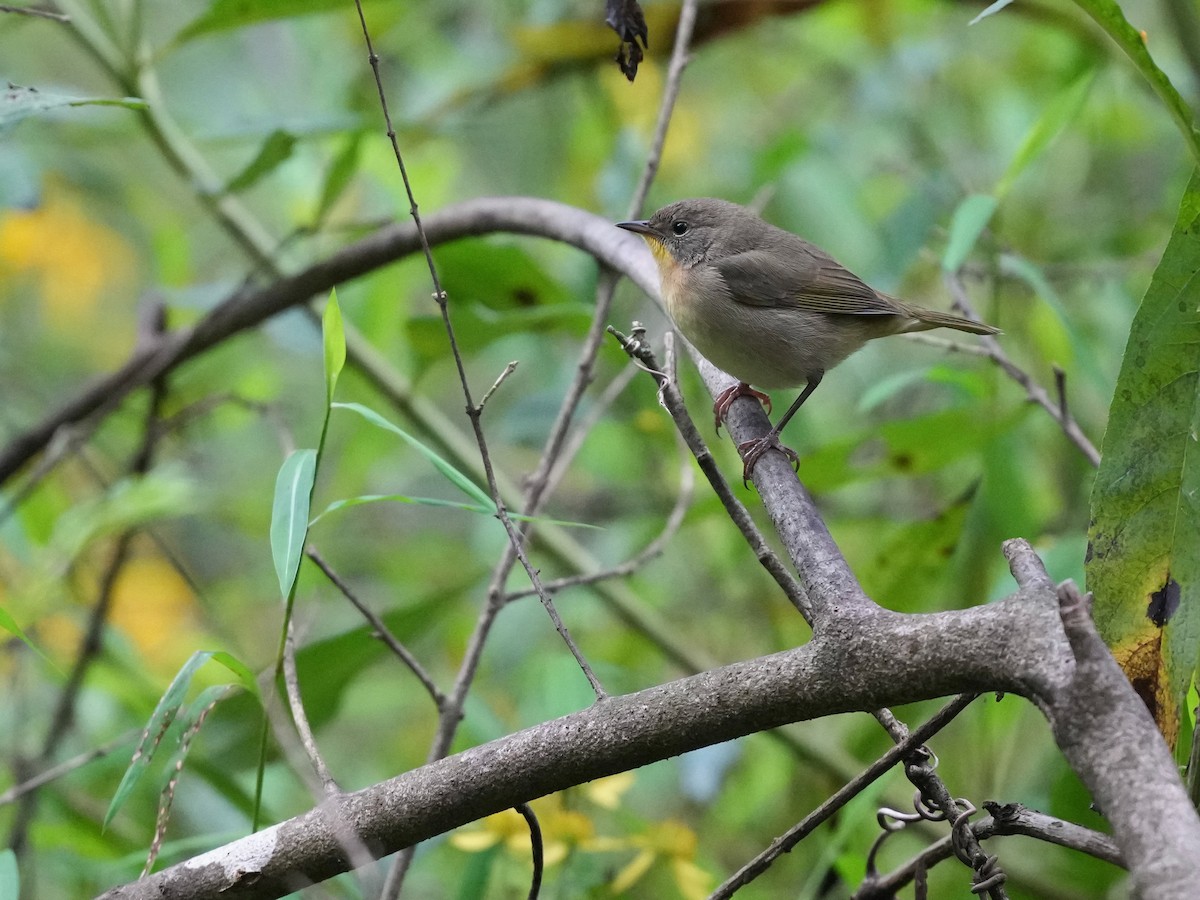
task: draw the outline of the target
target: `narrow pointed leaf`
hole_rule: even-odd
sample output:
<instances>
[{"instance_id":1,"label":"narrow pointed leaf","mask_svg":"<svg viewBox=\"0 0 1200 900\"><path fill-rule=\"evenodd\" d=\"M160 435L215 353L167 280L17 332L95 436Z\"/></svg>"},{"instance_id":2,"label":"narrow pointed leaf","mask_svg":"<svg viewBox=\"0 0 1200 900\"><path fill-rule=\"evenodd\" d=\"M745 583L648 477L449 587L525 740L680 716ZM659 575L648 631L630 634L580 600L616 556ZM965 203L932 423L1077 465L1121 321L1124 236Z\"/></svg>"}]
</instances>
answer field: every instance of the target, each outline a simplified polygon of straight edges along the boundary
<instances>
[{"instance_id":1,"label":"narrow pointed leaf","mask_svg":"<svg viewBox=\"0 0 1200 900\"><path fill-rule=\"evenodd\" d=\"M234 674L241 686L252 696L261 698L258 681L252 670L244 663L226 651L213 651L210 658L215 662L223 666Z\"/></svg>"},{"instance_id":2,"label":"narrow pointed leaf","mask_svg":"<svg viewBox=\"0 0 1200 900\"><path fill-rule=\"evenodd\" d=\"M1025 135L1021 145L1011 161L1005 173L997 184L993 193L1000 200L1004 199L1012 185L1029 164L1036 160L1071 121L1075 119L1083 107L1095 78L1095 69L1084 72L1078 77L1047 106L1034 124Z\"/></svg>"},{"instance_id":3,"label":"narrow pointed leaf","mask_svg":"<svg viewBox=\"0 0 1200 900\"><path fill-rule=\"evenodd\" d=\"M438 498L416 497L397 494L389 495L363 495L332 502L319 514L310 521L310 528L323 518L334 512L361 505L379 502L396 502L442 508L451 508L473 513L495 516L495 507L491 505L472 504ZM599 530L599 525L515 514L510 514L510 518L515 521L526 521L568 527L590 528Z\"/></svg>"},{"instance_id":4,"label":"narrow pointed leaf","mask_svg":"<svg viewBox=\"0 0 1200 900\"><path fill-rule=\"evenodd\" d=\"M231 179L225 190L230 193L236 193L248 189L271 172L291 156L297 140L293 134L276 128L268 135L255 157L244 169Z\"/></svg>"},{"instance_id":5,"label":"narrow pointed leaf","mask_svg":"<svg viewBox=\"0 0 1200 900\"><path fill-rule=\"evenodd\" d=\"M179 714L195 674L204 663L218 655L226 658L220 662L228 667L229 654L219 654L212 651L196 651L178 672L160 699L147 724L129 765L111 801L101 827L106 828L148 769L162 742L163 737Z\"/></svg>"},{"instance_id":6,"label":"narrow pointed leaf","mask_svg":"<svg viewBox=\"0 0 1200 900\"><path fill-rule=\"evenodd\" d=\"M28 636L20 627L14 618L2 607L0 607L0 627L8 631L16 637L45 660L51 662L49 658L42 651ZM57 666L53 667L57 670Z\"/></svg>"},{"instance_id":7,"label":"narrow pointed leaf","mask_svg":"<svg viewBox=\"0 0 1200 900\"><path fill-rule=\"evenodd\" d=\"M282 597L288 597L296 577L303 552L309 516L312 489L315 480L317 453L311 449L292 451L282 465L276 483L270 531L271 549Z\"/></svg>"},{"instance_id":8,"label":"narrow pointed leaf","mask_svg":"<svg viewBox=\"0 0 1200 900\"><path fill-rule=\"evenodd\" d=\"M330 210L346 189L358 169L362 137L362 132L356 131L348 136L345 144L332 161L326 174L315 214L315 226L322 224ZM314 227L314 231L320 230Z\"/></svg>"},{"instance_id":9,"label":"narrow pointed leaf","mask_svg":"<svg viewBox=\"0 0 1200 900\"><path fill-rule=\"evenodd\" d=\"M356 403L334 403L333 407L353 411L378 427L396 434L424 456L453 484L478 503L486 506L493 511L495 506L491 498L467 476L425 444L371 409Z\"/></svg>"},{"instance_id":10,"label":"narrow pointed leaf","mask_svg":"<svg viewBox=\"0 0 1200 900\"><path fill-rule=\"evenodd\" d=\"M0 133L14 126L25 117L56 109L94 105L99 106L116 106L131 109L143 109L146 105L145 101L135 97L113 98L89 98L47 93L31 87L22 87L9 83L0 93Z\"/></svg>"},{"instance_id":11,"label":"narrow pointed leaf","mask_svg":"<svg viewBox=\"0 0 1200 900\"><path fill-rule=\"evenodd\" d=\"M344 366L346 355L346 348L343 323L335 289L331 291L323 314L322 325L324 366L327 403L332 403L337 380Z\"/></svg>"},{"instance_id":12,"label":"narrow pointed leaf","mask_svg":"<svg viewBox=\"0 0 1200 900\"><path fill-rule=\"evenodd\" d=\"M947 245L943 255L942 267L944 272L955 272L960 268L969 256L998 206L998 199L992 195L974 194L965 198L956 209L952 217Z\"/></svg>"}]
</instances>

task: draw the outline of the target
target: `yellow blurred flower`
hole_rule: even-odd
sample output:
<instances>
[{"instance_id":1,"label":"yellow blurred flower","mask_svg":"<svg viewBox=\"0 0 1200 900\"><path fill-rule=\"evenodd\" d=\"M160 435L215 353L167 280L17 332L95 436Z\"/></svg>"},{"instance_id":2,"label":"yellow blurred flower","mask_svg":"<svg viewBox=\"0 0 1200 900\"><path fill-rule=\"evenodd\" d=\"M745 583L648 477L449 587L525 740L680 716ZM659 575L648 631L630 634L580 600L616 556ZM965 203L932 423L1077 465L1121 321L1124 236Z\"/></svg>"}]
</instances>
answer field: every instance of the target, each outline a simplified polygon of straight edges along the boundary
<instances>
[{"instance_id":1,"label":"yellow blurred flower","mask_svg":"<svg viewBox=\"0 0 1200 900\"><path fill-rule=\"evenodd\" d=\"M542 834L544 850L544 863L548 867L563 861L572 849L589 849L594 836L594 824L585 814L564 807L561 793L533 801L530 805L536 814ZM449 839L452 845L466 852L479 852L502 843L509 852L526 859L531 853L529 826L517 811L510 809L485 818L479 822L456 831Z\"/></svg>"},{"instance_id":2,"label":"yellow blurred flower","mask_svg":"<svg viewBox=\"0 0 1200 900\"><path fill-rule=\"evenodd\" d=\"M643 834L631 837L628 842L642 850L615 876L610 886L613 894L620 894L630 889L660 860L670 867L675 884L684 900L702 900L709 895L712 877L694 862L697 840L695 832L683 823L676 820L666 820Z\"/></svg>"},{"instance_id":3,"label":"yellow blurred flower","mask_svg":"<svg viewBox=\"0 0 1200 900\"><path fill-rule=\"evenodd\" d=\"M625 772L598 779L583 786L583 791L589 800L604 809L613 811L619 807L621 798L634 784L636 777L633 772Z\"/></svg>"},{"instance_id":4,"label":"yellow blurred flower","mask_svg":"<svg viewBox=\"0 0 1200 900\"><path fill-rule=\"evenodd\" d=\"M639 68L635 88L619 77L600 80L616 111L618 120L634 130L648 142L653 135L658 115L658 106L665 84L666 69L659 61L648 57ZM666 175L694 168L706 132L691 99L685 92L676 102L660 162L660 172Z\"/></svg>"},{"instance_id":5,"label":"yellow blurred flower","mask_svg":"<svg viewBox=\"0 0 1200 900\"><path fill-rule=\"evenodd\" d=\"M63 188L51 182L45 189L42 202L35 210L13 209L0 210L0 276L9 279L25 276L37 283L46 323L57 330L79 333L99 318L97 303L106 292L127 290L132 280L134 257L130 247L119 234L88 217L82 205Z\"/></svg>"},{"instance_id":6,"label":"yellow blurred flower","mask_svg":"<svg viewBox=\"0 0 1200 900\"><path fill-rule=\"evenodd\" d=\"M173 566L159 556L130 559L122 569L113 588L110 622L125 633L135 645L150 668L160 672L175 672L195 648L195 598L189 586Z\"/></svg>"}]
</instances>

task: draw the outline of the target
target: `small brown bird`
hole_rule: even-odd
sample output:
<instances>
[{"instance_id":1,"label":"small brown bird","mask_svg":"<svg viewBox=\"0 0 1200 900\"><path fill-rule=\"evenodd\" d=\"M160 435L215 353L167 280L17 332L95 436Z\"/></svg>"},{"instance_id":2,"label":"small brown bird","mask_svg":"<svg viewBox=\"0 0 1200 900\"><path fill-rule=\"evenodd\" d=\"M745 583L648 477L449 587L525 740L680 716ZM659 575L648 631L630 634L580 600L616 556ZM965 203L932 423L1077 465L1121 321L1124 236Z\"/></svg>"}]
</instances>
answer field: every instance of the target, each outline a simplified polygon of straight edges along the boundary
<instances>
[{"instance_id":1,"label":"small brown bird","mask_svg":"<svg viewBox=\"0 0 1200 900\"><path fill-rule=\"evenodd\" d=\"M650 219L617 223L619 227L644 237L660 269L662 297L678 330L713 364L739 379L739 384L720 393L713 407L718 430L735 398L753 395L770 411L770 398L750 384L769 389L805 385L800 395L765 437L739 444L746 480L765 451L776 447L798 466L798 456L778 440L781 430L820 383L825 373L869 341L877 337L946 327L981 335L997 335L999 329L958 316L914 306L875 290L815 245L768 223L744 207L718 199L705 198L680 201L658 210Z\"/></svg>"}]
</instances>

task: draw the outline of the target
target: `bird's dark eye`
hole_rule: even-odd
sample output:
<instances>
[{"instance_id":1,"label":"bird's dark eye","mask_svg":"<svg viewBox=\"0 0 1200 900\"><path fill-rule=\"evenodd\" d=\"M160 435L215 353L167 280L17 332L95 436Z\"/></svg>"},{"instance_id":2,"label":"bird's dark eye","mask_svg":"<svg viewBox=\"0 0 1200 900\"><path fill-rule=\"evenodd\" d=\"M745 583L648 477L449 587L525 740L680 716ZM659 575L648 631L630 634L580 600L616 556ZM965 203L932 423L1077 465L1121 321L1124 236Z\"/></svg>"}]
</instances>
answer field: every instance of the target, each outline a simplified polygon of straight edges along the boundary
<instances>
[{"instance_id":1,"label":"bird's dark eye","mask_svg":"<svg viewBox=\"0 0 1200 900\"><path fill-rule=\"evenodd\" d=\"M682 220L676 220L671 224L671 229L674 234L678 236L681 236L687 233L689 229L688 223Z\"/></svg>"}]
</instances>

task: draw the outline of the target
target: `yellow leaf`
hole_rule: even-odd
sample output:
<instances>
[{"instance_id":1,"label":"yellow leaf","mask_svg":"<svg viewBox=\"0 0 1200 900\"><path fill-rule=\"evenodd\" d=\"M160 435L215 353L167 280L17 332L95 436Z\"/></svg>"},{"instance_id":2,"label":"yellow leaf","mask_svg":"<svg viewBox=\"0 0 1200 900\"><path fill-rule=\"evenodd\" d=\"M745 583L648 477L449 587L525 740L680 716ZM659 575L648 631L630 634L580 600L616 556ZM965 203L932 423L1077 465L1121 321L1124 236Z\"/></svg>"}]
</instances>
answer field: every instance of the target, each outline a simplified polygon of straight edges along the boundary
<instances>
[{"instance_id":1,"label":"yellow leaf","mask_svg":"<svg viewBox=\"0 0 1200 900\"><path fill-rule=\"evenodd\" d=\"M685 900L703 900L709 896L713 879L711 875L691 861L677 859L672 861L672 868L676 884Z\"/></svg>"},{"instance_id":2,"label":"yellow leaf","mask_svg":"<svg viewBox=\"0 0 1200 900\"><path fill-rule=\"evenodd\" d=\"M528 835L528 827L523 817L513 809L508 809L501 812L488 816L482 820L481 824L484 829L506 840L514 836Z\"/></svg>"},{"instance_id":3,"label":"yellow leaf","mask_svg":"<svg viewBox=\"0 0 1200 900\"><path fill-rule=\"evenodd\" d=\"M567 857L569 849L568 845L562 841L547 842L544 846L544 864L547 868L559 864Z\"/></svg>"},{"instance_id":4,"label":"yellow leaf","mask_svg":"<svg viewBox=\"0 0 1200 900\"><path fill-rule=\"evenodd\" d=\"M452 846L465 852L479 852L494 846L501 838L497 833L488 831L481 828L464 828L453 833L449 840Z\"/></svg>"},{"instance_id":5,"label":"yellow leaf","mask_svg":"<svg viewBox=\"0 0 1200 900\"><path fill-rule=\"evenodd\" d=\"M595 780L584 787L586 796L595 804L605 809L614 810L619 807L621 798L633 785L636 777L633 772L625 772ZM655 416L656 420L662 417Z\"/></svg>"},{"instance_id":6,"label":"yellow leaf","mask_svg":"<svg viewBox=\"0 0 1200 900\"><path fill-rule=\"evenodd\" d=\"M655 854L649 850L643 850L628 864L619 871L611 883L612 893L621 893L633 886L649 870L655 859Z\"/></svg>"},{"instance_id":7,"label":"yellow leaf","mask_svg":"<svg viewBox=\"0 0 1200 900\"><path fill-rule=\"evenodd\" d=\"M589 852L602 853L622 851L631 847L631 842L625 838L605 837L597 837L581 842L580 848Z\"/></svg>"},{"instance_id":8,"label":"yellow leaf","mask_svg":"<svg viewBox=\"0 0 1200 900\"><path fill-rule=\"evenodd\" d=\"M694 831L680 821L671 819L657 825L646 839L648 844L662 855L682 859L690 859L694 857L697 844L697 837Z\"/></svg>"},{"instance_id":9,"label":"yellow leaf","mask_svg":"<svg viewBox=\"0 0 1200 900\"><path fill-rule=\"evenodd\" d=\"M582 813L574 810L562 810L542 822L544 832L568 841L577 842L592 837L595 829L592 820Z\"/></svg>"}]
</instances>

